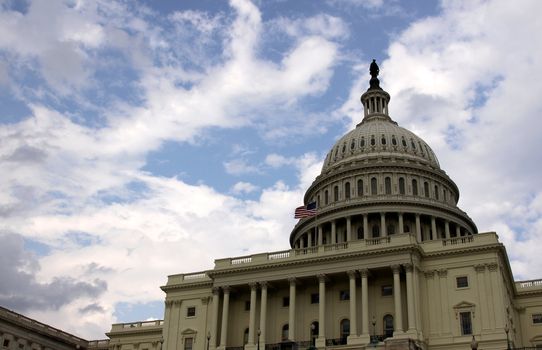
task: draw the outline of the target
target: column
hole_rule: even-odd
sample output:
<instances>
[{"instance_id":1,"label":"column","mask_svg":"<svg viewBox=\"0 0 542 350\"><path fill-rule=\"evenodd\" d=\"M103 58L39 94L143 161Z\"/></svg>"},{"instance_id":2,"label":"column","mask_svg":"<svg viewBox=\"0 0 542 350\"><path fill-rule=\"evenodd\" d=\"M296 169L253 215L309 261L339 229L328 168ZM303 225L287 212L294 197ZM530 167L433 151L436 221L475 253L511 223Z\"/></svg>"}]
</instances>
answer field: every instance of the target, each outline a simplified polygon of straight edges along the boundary
<instances>
[{"instance_id":1,"label":"column","mask_svg":"<svg viewBox=\"0 0 542 350\"><path fill-rule=\"evenodd\" d=\"M368 269L363 269L359 271L361 276L362 296L362 336L369 337L369 321L368 298Z\"/></svg>"},{"instance_id":2,"label":"column","mask_svg":"<svg viewBox=\"0 0 542 350\"><path fill-rule=\"evenodd\" d=\"M386 222L385 213L381 212L383 213L380 213L381 223L381 237L386 237L387 235L387 231Z\"/></svg>"},{"instance_id":3,"label":"column","mask_svg":"<svg viewBox=\"0 0 542 350\"><path fill-rule=\"evenodd\" d=\"M447 219L445 222L445 238L448 239L450 238L450 231L449 222Z\"/></svg>"},{"instance_id":4,"label":"column","mask_svg":"<svg viewBox=\"0 0 542 350\"><path fill-rule=\"evenodd\" d=\"M229 305L230 287L228 286L224 286L223 289L223 304L222 319L221 328L220 347L224 349L226 348L227 344L228 319Z\"/></svg>"},{"instance_id":5,"label":"column","mask_svg":"<svg viewBox=\"0 0 542 350\"><path fill-rule=\"evenodd\" d=\"M456 237L460 237L460 226L456 224Z\"/></svg>"},{"instance_id":6,"label":"column","mask_svg":"<svg viewBox=\"0 0 542 350\"><path fill-rule=\"evenodd\" d=\"M299 248L301 249L305 247L304 244L304 238L303 236L305 235L301 235L299 239Z\"/></svg>"},{"instance_id":7,"label":"column","mask_svg":"<svg viewBox=\"0 0 542 350\"><path fill-rule=\"evenodd\" d=\"M422 242L421 225L420 219L420 215L418 214L416 214L415 217L416 235L418 242Z\"/></svg>"},{"instance_id":8,"label":"column","mask_svg":"<svg viewBox=\"0 0 542 350\"><path fill-rule=\"evenodd\" d=\"M496 263L491 263L487 265L487 266L491 283L491 287L492 289L491 293L488 297L493 298L493 305L495 317L495 329L503 329L506 322L507 322L504 317L506 314L505 310L504 305L505 300L502 288L503 288L502 279L501 275L499 271L499 265Z\"/></svg>"},{"instance_id":9,"label":"column","mask_svg":"<svg viewBox=\"0 0 542 350\"><path fill-rule=\"evenodd\" d=\"M394 316L395 321L395 325L394 336L397 334L403 333L402 316L401 294L400 275L400 265L392 265L391 268L393 272L393 278L394 282L393 289L394 300L395 318Z\"/></svg>"},{"instance_id":10,"label":"column","mask_svg":"<svg viewBox=\"0 0 542 350\"><path fill-rule=\"evenodd\" d=\"M322 225L318 225L318 245L323 245L323 230Z\"/></svg>"},{"instance_id":11,"label":"column","mask_svg":"<svg viewBox=\"0 0 542 350\"><path fill-rule=\"evenodd\" d=\"M331 222L331 244L335 244L337 242L336 237L336 222L337 221L333 220Z\"/></svg>"},{"instance_id":12,"label":"column","mask_svg":"<svg viewBox=\"0 0 542 350\"><path fill-rule=\"evenodd\" d=\"M289 291L289 330L288 334L289 336L289 340L294 341L295 341L295 315L296 293L296 279L293 277L288 279L289 281L290 286Z\"/></svg>"},{"instance_id":13,"label":"column","mask_svg":"<svg viewBox=\"0 0 542 350\"><path fill-rule=\"evenodd\" d=\"M364 239L366 239L370 237L369 233L368 224L368 214L364 214L363 217L363 225Z\"/></svg>"},{"instance_id":14,"label":"column","mask_svg":"<svg viewBox=\"0 0 542 350\"><path fill-rule=\"evenodd\" d=\"M451 335L450 322L450 314L449 310L451 309L448 304L449 303L447 283L447 270L445 269L438 270L440 293L440 297L441 303L440 303L442 319L441 318L442 329L442 333Z\"/></svg>"},{"instance_id":15,"label":"column","mask_svg":"<svg viewBox=\"0 0 542 350\"><path fill-rule=\"evenodd\" d=\"M413 268L412 264L406 264L404 265L406 272L406 278L407 298L407 302L408 324L408 331L415 331L416 327L415 322L414 296L413 273Z\"/></svg>"},{"instance_id":16,"label":"column","mask_svg":"<svg viewBox=\"0 0 542 350\"><path fill-rule=\"evenodd\" d=\"M356 271L348 271L350 292L350 310L349 308L350 314L350 335L356 337L358 336L357 328L357 324L356 301Z\"/></svg>"},{"instance_id":17,"label":"column","mask_svg":"<svg viewBox=\"0 0 542 350\"><path fill-rule=\"evenodd\" d=\"M308 231L310 232L307 232L307 234L308 242L307 247L311 247L313 245L312 242L312 232Z\"/></svg>"},{"instance_id":18,"label":"column","mask_svg":"<svg viewBox=\"0 0 542 350\"><path fill-rule=\"evenodd\" d=\"M403 213L398 213L398 223L399 227L398 232L399 234L403 234L404 232L404 228Z\"/></svg>"},{"instance_id":19,"label":"column","mask_svg":"<svg viewBox=\"0 0 542 350\"><path fill-rule=\"evenodd\" d=\"M431 223L432 239L435 240L439 238L438 236L436 224L436 220L434 216L431 216Z\"/></svg>"},{"instance_id":20,"label":"column","mask_svg":"<svg viewBox=\"0 0 542 350\"><path fill-rule=\"evenodd\" d=\"M322 274L317 276L319 281L319 329L318 340L323 341L323 346L325 346L325 306L326 302L325 293L325 288L326 276Z\"/></svg>"},{"instance_id":21,"label":"column","mask_svg":"<svg viewBox=\"0 0 542 350\"><path fill-rule=\"evenodd\" d=\"M351 218L349 215L346 219L346 228L347 238L347 242L350 242L352 240L351 225Z\"/></svg>"},{"instance_id":22,"label":"column","mask_svg":"<svg viewBox=\"0 0 542 350\"><path fill-rule=\"evenodd\" d=\"M220 292L219 288L213 286L212 291L213 297L212 301L213 305L212 310L211 336L210 343L212 348L216 347L217 340L218 314L219 310Z\"/></svg>"},{"instance_id":23,"label":"column","mask_svg":"<svg viewBox=\"0 0 542 350\"><path fill-rule=\"evenodd\" d=\"M266 324L267 302L267 282L260 282L261 290L261 299L260 322L260 343L263 343L265 349L266 337Z\"/></svg>"},{"instance_id":24,"label":"column","mask_svg":"<svg viewBox=\"0 0 542 350\"><path fill-rule=\"evenodd\" d=\"M250 345L254 345L255 343L255 334L256 302L257 287L257 283L254 282L249 284L251 290L250 297L250 302L249 321L249 325L248 344Z\"/></svg>"}]
</instances>

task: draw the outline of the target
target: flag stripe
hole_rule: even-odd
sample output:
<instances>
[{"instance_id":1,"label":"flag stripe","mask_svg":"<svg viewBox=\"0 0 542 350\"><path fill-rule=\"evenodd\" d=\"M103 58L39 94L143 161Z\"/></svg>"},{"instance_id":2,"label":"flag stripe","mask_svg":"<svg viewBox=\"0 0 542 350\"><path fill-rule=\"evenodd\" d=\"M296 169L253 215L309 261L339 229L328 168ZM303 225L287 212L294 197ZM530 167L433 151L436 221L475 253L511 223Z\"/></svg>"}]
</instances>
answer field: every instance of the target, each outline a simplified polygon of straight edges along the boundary
<instances>
[{"instance_id":1,"label":"flag stripe","mask_svg":"<svg viewBox=\"0 0 542 350\"><path fill-rule=\"evenodd\" d=\"M317 212L316 209L316 202L312 202L310 203L309 203L305 206L301 206L295 209L294 218L298 219L315 216Z\"/></svg>"}]
</instances>

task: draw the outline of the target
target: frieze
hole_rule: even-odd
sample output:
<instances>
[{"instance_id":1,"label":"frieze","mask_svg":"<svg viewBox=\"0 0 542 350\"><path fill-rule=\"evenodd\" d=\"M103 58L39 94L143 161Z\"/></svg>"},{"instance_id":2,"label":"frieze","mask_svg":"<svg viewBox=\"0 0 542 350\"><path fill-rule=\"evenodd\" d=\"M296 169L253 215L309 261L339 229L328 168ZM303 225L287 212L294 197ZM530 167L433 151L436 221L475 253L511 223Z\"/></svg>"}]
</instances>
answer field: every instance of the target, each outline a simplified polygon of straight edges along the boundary
<instances>
[{"instance_id":1,"label":"frieze","mask_svg":"<svg viewBox=\"0 0 542 350\"><path fill-rule=\"evenodd\" d=\"M485 271L486 267L486 265L482 264L478 264L474 266L475 271L479 273L483 273Z\"/></svg>"},{"instance_id":2,"label":"frieze","mask_svg":"<svg viewBox=\"0 0 542 350\"><path fill-rule=\"evenodd\" d=\"M487 264L488 270L494 272L492 271L497 271L499 266L497 263L489 263L491 264Z\"/></svg>"}]
</instances>

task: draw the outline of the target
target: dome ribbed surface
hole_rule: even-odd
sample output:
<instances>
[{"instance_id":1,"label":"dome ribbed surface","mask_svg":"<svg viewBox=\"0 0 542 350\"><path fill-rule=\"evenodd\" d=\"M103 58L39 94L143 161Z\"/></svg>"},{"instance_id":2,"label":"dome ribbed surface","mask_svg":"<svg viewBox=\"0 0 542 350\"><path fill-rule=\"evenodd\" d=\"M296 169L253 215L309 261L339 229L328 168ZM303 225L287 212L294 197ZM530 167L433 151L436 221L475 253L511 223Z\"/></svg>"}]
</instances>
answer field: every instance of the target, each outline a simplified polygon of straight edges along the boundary
<instances>
[{"instance_id":1,"label":"dome ribbed surface","mask_svg":"<svg viewBox=\"0 0 542 350\"><path fill-rule=\"evenodd\" d=\"M440 169L438 161L434 153L427 143L410 131L399 126L388 118L384 118L372 117L365 120L354 129L338 140L327 155L322 170L322 174L343 163L355 161L361 161L370 158L385 157L404 158L424 164Z\"/></svg>"}]
</instances>

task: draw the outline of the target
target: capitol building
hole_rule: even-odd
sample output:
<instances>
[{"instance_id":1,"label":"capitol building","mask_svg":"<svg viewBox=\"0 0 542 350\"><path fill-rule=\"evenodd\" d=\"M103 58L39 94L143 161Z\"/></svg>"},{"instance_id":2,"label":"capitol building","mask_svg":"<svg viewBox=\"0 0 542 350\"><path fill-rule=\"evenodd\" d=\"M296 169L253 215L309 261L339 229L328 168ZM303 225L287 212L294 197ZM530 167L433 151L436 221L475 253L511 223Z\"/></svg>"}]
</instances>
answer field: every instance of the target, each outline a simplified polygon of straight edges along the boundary
<instances>
[{"instance_id":1,"label":"capitol building","mask_svg":"<svg viewBox=\"0 0 542 350\"><path fill-rule=\"evenodd\" d=\"M426 350L542 348L542 281L514 281L506 251L496 232L480 232L473 220L458 207L459 188L439 165L437 157L428 144L412 132L399 126L388 113L390 95L380 87L377 64L373 60L369 88L360 96L364 112L355 128L343 136L332 146L323 163L322 171L305 193L303 208L298 208L300 219L290 233L288 250L217 259L213 269L168 276L167 284L161 287L165 294L164 320L113 324L106 341L96 342L88 348L119 350L195 350L372 349L422 349Z\"/></svg>"}]
</instances>

